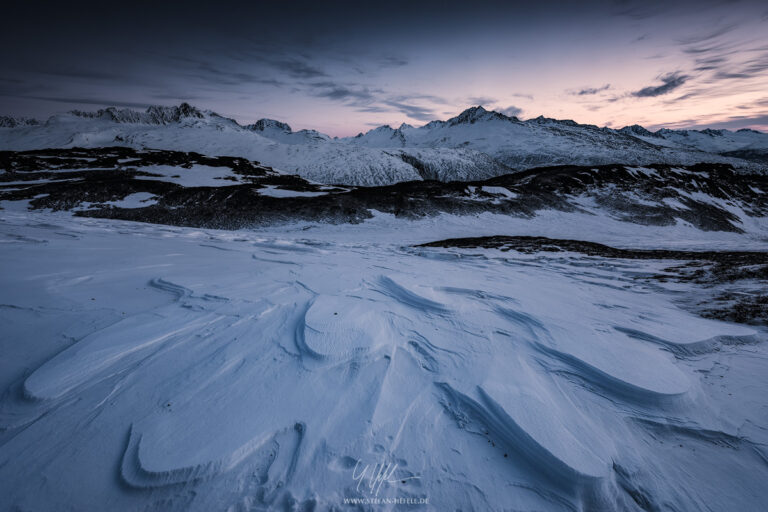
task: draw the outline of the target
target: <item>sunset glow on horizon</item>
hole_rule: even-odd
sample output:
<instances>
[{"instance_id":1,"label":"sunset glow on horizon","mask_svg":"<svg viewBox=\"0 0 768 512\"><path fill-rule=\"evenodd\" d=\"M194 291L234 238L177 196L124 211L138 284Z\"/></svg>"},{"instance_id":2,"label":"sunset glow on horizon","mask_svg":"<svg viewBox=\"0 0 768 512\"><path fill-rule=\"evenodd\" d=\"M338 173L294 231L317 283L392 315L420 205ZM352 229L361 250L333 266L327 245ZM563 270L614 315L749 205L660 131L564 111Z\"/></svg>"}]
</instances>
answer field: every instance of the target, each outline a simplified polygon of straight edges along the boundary
<instances>
[{"instance_id":1,"label":"sunset glow on horizon","mask_svg":"<svg viewBox=\"0 0 768 512\"><path fill-rule=\"evenodd\" d=\"M435 119L446 119L475 104L524 119L541 116L617 128L636 123L653 130L661 128L715 128L768 130L768 6L762 2L671 2L661 5L645 2L604 0L578 3L542 2L537 5L485 2L448 8L432 2L379 6L341 2L330 5L292 4L292 9L269 4L225 9L191 4L183 13L161 7L147 17L141 7L105 6L84 14L64 10L42 19L35 16L32 7L20 3L10 8L9 29L3 36L0 114L43 117L73 109L93 110L109 106L141 108L155 104L171 105L185 101L246 123L265 117L285 121L295 129L310 128L335 136L354 135L380 125L422 124Z\"/></svg>"}]
</instances>

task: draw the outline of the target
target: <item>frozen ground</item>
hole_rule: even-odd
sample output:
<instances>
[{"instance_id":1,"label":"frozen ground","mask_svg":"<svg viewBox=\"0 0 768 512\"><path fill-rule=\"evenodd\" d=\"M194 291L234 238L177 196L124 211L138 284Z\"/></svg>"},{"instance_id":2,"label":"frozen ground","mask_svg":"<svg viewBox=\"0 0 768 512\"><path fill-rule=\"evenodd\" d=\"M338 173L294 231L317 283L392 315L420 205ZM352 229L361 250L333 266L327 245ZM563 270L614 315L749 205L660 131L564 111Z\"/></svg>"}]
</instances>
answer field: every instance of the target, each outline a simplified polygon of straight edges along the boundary
<instances>
[{"instance_id":1,"label":"frozen ground","mask_svg":"<svg viewBox=\"0 0 768 512\"><path fill-rule=\"evenodd\" d=\"M585 214L545 212L530 220L487 215L409 221L382 214L356 226L303 224L277 229L218 231L73 217L67 212L26 211L24 201L2 203L0 228L0 510L297 510L413 508L435 510L760 510L768 501L768 398L768 357L765 328L707 320L684 308L682 299L699 293L694 284L650 282L640 277L661 272L670 263L589 257L575 253L525 254L487 249L414 248L416 244L452 237L504 234L526 234L597 241L619 247L768 250L762 225L745 234L700 231L690 226L640 226ZM375 500L413 500L413 505L370 505Z\"/></svg>"}]
</instances>

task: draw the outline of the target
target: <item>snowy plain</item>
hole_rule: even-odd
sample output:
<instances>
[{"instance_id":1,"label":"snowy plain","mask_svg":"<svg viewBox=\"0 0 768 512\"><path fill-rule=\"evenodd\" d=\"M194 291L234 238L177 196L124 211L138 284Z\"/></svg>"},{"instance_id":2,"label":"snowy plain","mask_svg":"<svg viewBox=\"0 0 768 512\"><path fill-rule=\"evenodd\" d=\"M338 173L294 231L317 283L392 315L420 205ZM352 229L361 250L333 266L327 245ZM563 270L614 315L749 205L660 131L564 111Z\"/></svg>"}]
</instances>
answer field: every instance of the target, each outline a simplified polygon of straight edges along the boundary
<instances>
[{"instance_id":1,"label":"snowy plain","mask_svg":"<svg viewBox=\"0 0 768 512\"><path fill-rule=\"evenodd\" d=\"M13 510L325 510L330 509L529 510L760 510L767 501L768 354L765 328L705 319L684 308L680 300L696 293L695 284L649 283L637 277L663 272L669 262L608 259L573 253L525 254L487 249L415 248L416 244L453 237L512 234L587 240L628 248L768 250L765 225L756 221L745 233L703 232L687 225L643 226L588 214L545 211L530 219L488 214L460 217L444 215L413 221L382 214L358 225L298 224L276 228L219 231L74 217L69 212L27 211L25 201L3 202L0 212L0 391L0 507Z\"/></svg>"}]
</instances>

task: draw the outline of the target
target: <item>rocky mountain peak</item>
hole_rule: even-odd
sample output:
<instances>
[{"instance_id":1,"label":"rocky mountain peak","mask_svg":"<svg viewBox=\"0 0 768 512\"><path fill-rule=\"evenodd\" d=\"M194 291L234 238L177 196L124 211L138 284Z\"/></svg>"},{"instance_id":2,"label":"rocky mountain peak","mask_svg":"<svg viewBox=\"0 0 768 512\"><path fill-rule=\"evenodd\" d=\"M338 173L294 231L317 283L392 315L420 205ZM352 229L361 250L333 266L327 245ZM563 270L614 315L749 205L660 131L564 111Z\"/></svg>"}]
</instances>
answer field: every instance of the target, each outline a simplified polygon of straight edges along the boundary
<instances>
[{"instance_id":1,"label":"rocky mountain peak","mask_svg":"<svg viewBox=\"0 0 768 512\"><path fill-rule=\"evenodd\" d=\"M507 116L494 111L489 111L481 106L475 106L465 110L457 116L448 120L447 122L451 127L460 124L473 124L479 121L496 120L494 119L503 120L510 120Z\"/></svg>"},{"instance_id":2,"label":"rocky mountain peak","mask_svg":"<svg viewBox=\"0 0 768 512\"><path fill-rule=\"evenodd\" d=\"M23 117L4 116L0 116L0 127L5 128L14 128L20 126L29 126L38 125L41 123L35 119Z\"/></svg>"},{"instance_id":3,"label":"rocky mountain peak","mask_svg":"<svg viewBox=\"0 0 768 512\"><path fill-rule=\"evenodd\" d=\"M276 130L291 133L292 131L291 127L286 123L271 119L264 118L259 120L252 124L245 127L248 129L254 131Z\"/></svg>"}]
</instances>

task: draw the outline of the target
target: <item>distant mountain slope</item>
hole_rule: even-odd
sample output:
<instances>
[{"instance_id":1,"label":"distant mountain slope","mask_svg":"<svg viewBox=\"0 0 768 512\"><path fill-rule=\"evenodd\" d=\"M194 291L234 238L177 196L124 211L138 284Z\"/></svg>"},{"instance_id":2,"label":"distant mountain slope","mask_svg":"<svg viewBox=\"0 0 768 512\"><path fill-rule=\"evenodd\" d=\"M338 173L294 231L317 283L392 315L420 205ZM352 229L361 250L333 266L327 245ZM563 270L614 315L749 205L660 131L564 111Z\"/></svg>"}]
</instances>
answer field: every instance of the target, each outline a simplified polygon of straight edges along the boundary
<instances>
[{"instance_id":1,"label":"distant mountain slope","mask_svg":"<svg viewBox=\"0 0 768 512\"><path fill-rule=\"evenodd\" d=\"M414 219L438 214L473 215L485 212L531 218L546 210L587 212L596 216L645 225L672 226L681 223L706 231L763 232L759 225L768 212L768 176L761 174L743 174L737 177L731 167L720 164L701 164L691 167L614 165L598 167L565 166L533 169L483 180L441 182L437 181L416 181L376 187L333 187L309 183L299 177L282 174L242 158L208 156L176 151L139 151L128 148L116 147L95 149L43 150L27 152L0 152L0 200L30 200L32 208L74 209L82 215L201 227L238 228L288 221L357 222L371 217L374 210Z\"/></svg>"},{"instance_id":2,"label":"distant mountain slope","mask_svg":"<svg viewBox=\"0 0 768 512\"><path fill-rule=\"evenodd\" d=\"M396 129L384 126L352 138L335 139L313 130L293 131L288 124L266 118L245 127L228 118L184 103L174 107L150 107L144 113L128 109L107 108L93 112L76 111L52 117L42 124L30 119L0 118L0 150L26 150L54 148L125 146L140 149L149 148L241 157L320 183L372 186L423 179L452 180L481 180L519 170L548 165L604 165L614 163L645 165L656 163L675 165L691 165L699 162L728 163L739 169L755 171L766 167L768 135L752 131L729 132L724 130L684 131L661 130L653 133L637 125L616 130L541 117L524 121L475 106L446 121L433 121L419 128L404 124Z\"/></svg>"},{"instance_id":3,"label":"distant mountain slope","mask_svg":"<svg viewBox=\"0 0 768 512\"><path fill-rule=\"evenodd\" d=\"M478 107L473 107L446 121L433 121L420 128L406 126L395 129L384 126L345 140L350 143L366 147L440 147L473 149L485 153L512 168L522 169L546 165L600 165L619 162L631 165L646 165L651 163L683 164L688 165L702 161L735 163L731 157L718 154L727 151L733 151L757 143L768 146L768 135L753 131L730 132L726 130L682 131L663 130L653 133L638 125L623 128L618 130L541 117L524 121Z\"/></svg>"},{"instance_id":4,"label":"distant mountain slope","mask_svg":"<svg viewBox=\"0 0 768 512\"><path fill-rule=\"evenodd\" d=\"M482 153L465 149L442 148L410 151L360 147L331 139L326 135L310 130L292 131L287 124L265 119L246 127L213 112L200 110L187 104L176 107L151 107L145 112L111 108L89 113L76 111L55 116L38 125L15 123L12 128L0 130L0 150L26 150L52 148L126 146L139 149L146 148L192 151L212 155L243 157L321 183L339 183L355 185L379 185L421 179L425 176L442 179L481 179L509 172L508 168Z\"/></svg>"}]
</instances>

